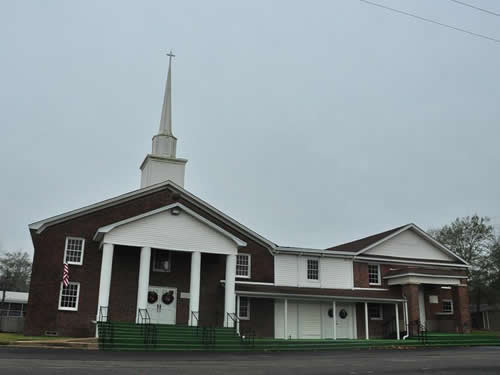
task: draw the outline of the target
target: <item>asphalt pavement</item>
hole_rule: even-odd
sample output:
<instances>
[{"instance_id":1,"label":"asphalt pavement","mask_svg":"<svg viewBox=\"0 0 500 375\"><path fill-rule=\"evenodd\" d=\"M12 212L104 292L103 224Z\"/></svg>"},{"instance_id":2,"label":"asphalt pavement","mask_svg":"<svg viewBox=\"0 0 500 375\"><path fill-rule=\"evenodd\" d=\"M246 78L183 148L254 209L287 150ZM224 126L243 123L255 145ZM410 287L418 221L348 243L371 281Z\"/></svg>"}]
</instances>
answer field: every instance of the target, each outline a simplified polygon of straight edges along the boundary
<instances>
[{"instance_id":1,"label":"asphalt pavement","mask_svg":"<svg viewBox=\"0 0 500 375\"><path fill-rule=\"evenodd\" d=\"M134 352L108 352L65 349L0 348L0 375L21 374L132 374L145 375L166 374L195 375L206 374L232 374L236 375L257 374L283 375L316 374L440 374L500 374L500 347L450 348L442 349L372 350L361 350L313 352L255 353L180 353L158 352L154 353Z\"/></svg>"}]
</instances>

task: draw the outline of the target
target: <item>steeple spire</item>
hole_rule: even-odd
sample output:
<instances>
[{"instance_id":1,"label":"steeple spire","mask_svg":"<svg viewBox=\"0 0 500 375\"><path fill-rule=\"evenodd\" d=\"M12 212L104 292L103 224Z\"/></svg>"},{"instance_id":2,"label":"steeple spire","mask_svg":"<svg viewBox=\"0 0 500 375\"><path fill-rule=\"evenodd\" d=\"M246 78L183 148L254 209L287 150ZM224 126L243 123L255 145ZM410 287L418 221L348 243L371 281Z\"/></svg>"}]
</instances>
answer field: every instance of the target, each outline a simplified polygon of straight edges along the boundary
<instances>
[{"instance_id":1,"label":"steeple spire","mask_svg":"<svg viewBox=\"0 0 500 375\"><path fill-rule=\"evenodd\" d=\"M159 133L160 134L168 135L172 136L172 116L171 93L171 68L172 58L176 56L170 51L167 55L169 58L169 63L167 79L163 104L160 124Z\"/></svg>"},{"instance_id":2,"label":"steeple spire","mask_svg":"<svg viewBox=\"0 0 500 375\"><path fill-rule=\"evenodd\" d=\"M177 140L175 136L173 136L172 129L172 109L171 98L172 94L171 79L171 72L172 58L176 56L170 51L167 55L169 58L169 63L167 79L163 104L160 125L158 134L153 137L152 154L156 156L160 156L174 158L176 157L176 144Z\"/></svg>"},{"instance_id":3,"label":"steeple spire","mask_svg":"<svg viewBox=\"0 0 500 375\"><path fill-rule=\"evenodd\" d=\"M170 51L167 55L169 59L168 73L162 110L159 130L152 140L152 153L147 155L140 167L141 171L141 188L153 185L168 180L172 181L182 187L184 186L185 166L188 160L176 157L176 145L177 139L172 132L172 110L171 99L172 95L171 78L171 72L172 58L176 56Z\"/></svg>"}]
</instances>

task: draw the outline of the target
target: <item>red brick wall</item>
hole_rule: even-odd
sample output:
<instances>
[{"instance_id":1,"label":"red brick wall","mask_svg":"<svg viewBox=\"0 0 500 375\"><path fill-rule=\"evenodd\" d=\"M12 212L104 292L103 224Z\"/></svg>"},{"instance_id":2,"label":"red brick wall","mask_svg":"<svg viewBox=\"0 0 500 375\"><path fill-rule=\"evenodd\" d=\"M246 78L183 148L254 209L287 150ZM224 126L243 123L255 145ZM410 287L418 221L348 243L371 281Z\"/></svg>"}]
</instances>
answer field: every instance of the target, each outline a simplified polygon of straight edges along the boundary
<instances>
[{"instance_id":1,"label":"red brick wall","mask_svg":"<svg viewBox=\"0 0 500 375\"><path fill-rule=\"evenodd\" d=\"M383 318L382 320L376 320L370 319L368 320L369 334L369 339L376 338L383 338L386 332L384 331L385 327L384 326L386 322L391 321L395 319L395 308L394 304L382 304ZM357 331L358 339L365 339L365 303L356 303L356 319ZM403 319L402 310L401 304L399 304L400 321L404 320ZM400 329L402 332L405 328L401 325Z\"/></svg>"},{"instance_id":2,"label":"red brick wall","mask_svg":"<svg viewBox=\"0 0 500 375\"><path fill-rule=\"evenodd\" d=\"M354 278L354 286L357 287L367 288L371 287L376 288L389 288L387 280L382 279L389 271L391 269L400 267L400 266L388 264L380 264L380 269L381 285L369 285L368 268L368 263L358 262L353 262Z\"/></svg>"},{"instance_id":3,"label":"red brick wall","mask_svg":"<svg viewBox=\"0 0 500 375\"><path fill-rule=\"evenodd\" d=\"M140 248L123 246L115 246L114 249L111 282L109 304L109 320L128 322L134 322L136 317L136 306L138 286L138 281L140 254ZM82 285L82 291L86 288Z\"/></svg>"},{"instance_id":4,"label":"red brick wall","mask_svg":"<svg viewBox=\"0 0 500 375\"><path fill-rule=\"evenodd\" d=\"M457 315L458 327L458 331L462 333L470 333L471 329L471 321L469 305L469 294L467 286L458 286L453 289L455 297L455 310Z\"/></svg>"},{"instance_id":5,"label":"red brick wall","mask_svg":"<svg viewBox=\"0 0 500 375\"><path fill-rule=\"evenodd\" d=\"M255 330L257 337L274 337L274 300L272 299L250 298L250 320L241 320L240 329L243 332L249 329Z\"/></svg>"}]
</instances>

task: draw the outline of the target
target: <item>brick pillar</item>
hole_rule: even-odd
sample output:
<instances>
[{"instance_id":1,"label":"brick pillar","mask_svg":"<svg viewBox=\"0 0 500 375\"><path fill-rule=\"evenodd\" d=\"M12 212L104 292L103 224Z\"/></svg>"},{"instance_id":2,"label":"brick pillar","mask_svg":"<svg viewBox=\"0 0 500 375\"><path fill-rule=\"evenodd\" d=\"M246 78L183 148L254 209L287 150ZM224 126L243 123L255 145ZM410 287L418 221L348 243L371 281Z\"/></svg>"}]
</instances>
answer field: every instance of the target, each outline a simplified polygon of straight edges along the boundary
<instances>
[{"instance_id":1,"label":"brick pillar","mask_svg":"<svg viewBox=\"0 0 500 375\"><path fill-rule=\"evenodd\" d=\"M403 295L406 297L408 305L408 318L410 325L410 334L416 334L417 328L411 324L420 319L419 310L419 300L418 296L419 292L419 286L414 284L409 284L407 285L403 285L402 288Z\"/></svg>"},{"instance_id":2,"label":"brick pillar","mask_svg":"<svg viewBox=\"0 0 500 375\"><path fill-rule=\"evenodd\" d=\"M458 329L460 333L471 333L471 320L469 306L469 296L468 289L467 285L463 285L454 287L455 300L456 305L454 307L456 314Z\"/></svg>"}]
</instances>

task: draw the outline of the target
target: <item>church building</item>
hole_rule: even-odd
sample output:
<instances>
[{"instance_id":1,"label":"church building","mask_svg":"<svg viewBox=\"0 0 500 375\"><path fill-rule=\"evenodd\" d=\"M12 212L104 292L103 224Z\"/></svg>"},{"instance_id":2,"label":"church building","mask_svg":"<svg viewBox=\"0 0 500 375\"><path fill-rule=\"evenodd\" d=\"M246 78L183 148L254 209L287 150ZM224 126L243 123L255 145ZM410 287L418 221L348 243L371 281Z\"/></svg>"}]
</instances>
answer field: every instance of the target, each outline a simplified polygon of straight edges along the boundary
<instances>
[{"instance_id":1,"label":"church building","mask_svg":"<svg viewBox=\"0 0 500 375\"><path fill-rule=\"evenodd\" d=\"M171 55L159 131L152 139L152 150L141 163L141 183L139 189L30 224L29 228L34 246L34 258L25 327L25 335L95 336L98 321L135 322L139 325L147 315L152 323L200 326L234 327L240 330L253 329L257 336L288 339L337 338L363 339L391 336L402 340L415 329L445 332L466 332L470 330L469 301L467 285L467 263L414 224L408 224L347 243L323 249L281 246L258 234L185 189L185 171L187 160L177 157L177 138L172 134L171 77ZM67 265L69 278L63 281L63 265Z\"/></svg>"}]
</instances>

